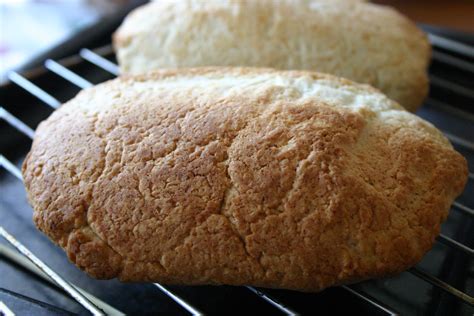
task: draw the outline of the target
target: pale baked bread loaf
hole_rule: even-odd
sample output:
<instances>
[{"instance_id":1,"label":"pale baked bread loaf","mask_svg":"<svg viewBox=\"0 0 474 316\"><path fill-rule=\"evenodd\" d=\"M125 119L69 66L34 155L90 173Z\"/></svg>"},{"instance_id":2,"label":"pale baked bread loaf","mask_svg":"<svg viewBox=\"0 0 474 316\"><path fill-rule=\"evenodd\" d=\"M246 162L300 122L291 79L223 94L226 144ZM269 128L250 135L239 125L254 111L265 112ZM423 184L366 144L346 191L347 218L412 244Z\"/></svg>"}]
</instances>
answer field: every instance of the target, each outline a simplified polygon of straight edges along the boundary
<instances>
[{"instance_id":1,"label":"pale baked bread loaf","mask_svg":"<svg viewBox=\"0 0 474 316\"><path fill-rule=\"evenodd\" d=\"M250 285L314 291L333 285L396 273L413 265L430 249L453 200L462 191L467 175L466 161L432 125L412 114L374 89L330 76L308 72L281 72L264 69L224 69L169 70L142 76L121 78L87 89L53 113L38 129L31 150L23 166L23 174L36 225L67 252L70 259L89 274L98 278L118 278L125 281L156 281L165 283Z\"/></svg>"},{"instance_id":2,"label":"pale baked bread loaf","mask_svg":"<svg viewBox=\"0 0 474 316\"><path fill-rule=\"evenodd\" d=\"M311 0L261 0L257 1L225 0L192 0L168 1L149 3L130 14L114 36L114 44L121 71L125 73L143 73L153 69L181 67L216 66L248 66L284 69L314 70L333 74L376 87L409 110L414 111L422 102L428 91L428 82L426 70L430 57L431 49L426 37L413 23L391 8L360 1Z\"/></svg>"}]
</instances>

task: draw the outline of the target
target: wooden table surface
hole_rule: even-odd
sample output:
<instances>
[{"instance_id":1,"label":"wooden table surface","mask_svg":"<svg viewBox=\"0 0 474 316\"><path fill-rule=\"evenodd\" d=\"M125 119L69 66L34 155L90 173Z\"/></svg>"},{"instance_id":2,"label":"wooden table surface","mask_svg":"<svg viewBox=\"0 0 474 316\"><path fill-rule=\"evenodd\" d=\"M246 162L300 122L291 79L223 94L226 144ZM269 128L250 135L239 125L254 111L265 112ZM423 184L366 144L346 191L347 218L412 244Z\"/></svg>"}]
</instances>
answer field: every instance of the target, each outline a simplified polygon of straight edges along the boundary
<instances>
[{"instance_id":1,"label":"wooden table surface","mask_svg":"<svg viewBox=\"0 0 474 316\"><path fill-rule=\"evenodd\" d=\"M437 25L471 33L474 33L474 0L390 0L374 0L375 3L386 4L393 6L416 22Z\"/></svg>"}]
</instances>

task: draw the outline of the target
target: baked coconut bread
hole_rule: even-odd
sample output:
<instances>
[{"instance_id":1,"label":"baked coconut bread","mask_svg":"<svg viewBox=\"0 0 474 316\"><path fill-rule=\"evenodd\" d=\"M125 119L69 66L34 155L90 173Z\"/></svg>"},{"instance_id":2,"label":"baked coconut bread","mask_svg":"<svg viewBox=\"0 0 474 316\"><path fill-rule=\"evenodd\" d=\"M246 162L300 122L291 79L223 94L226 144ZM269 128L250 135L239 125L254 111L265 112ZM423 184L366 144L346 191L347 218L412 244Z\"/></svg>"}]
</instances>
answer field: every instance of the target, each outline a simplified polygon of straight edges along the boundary
<instances>
[{"instance_id":1,"label":"baked coconut bread","mask_svg":"<svg viewBox=\"0 0 474 316\"><path fill-rule=\"evenodd\" d=\"M428 80L426 70L430 59L431 49L425 34L406 18L391 8L361 1L339 0L261 0L257 1L225 0L195 0L167 1L156 1L139 8L129 15L114 36L114 45L122 73L144 73L153 69L183 67L222 66L240 66L267 67L289 70L309 70L329 73L374 86L409 110L414 111L422 102L428 91Z\"/></svg>"},{"instance_id":2,"label":"baked coconut bread","mask_svg":"<svg viewBox=\"0 0 474 316\"><path fill-rule=\"evenodd\" d=\"M466 161L432 125L407 111L371 87L315 72L291 72L245 68L210 68L161 71L153 74L119 78L80 92L78 96L61 107L39 126L30 152L23 165L23 176L37 227L65 250L72 262L92 276L103 279L118 277L122 281L152 281L175 284L230 284L317 291L330 286L398 273L417 263L431 247L454 198L461 193L467 177Z\"/></svg>"}]
</instances>

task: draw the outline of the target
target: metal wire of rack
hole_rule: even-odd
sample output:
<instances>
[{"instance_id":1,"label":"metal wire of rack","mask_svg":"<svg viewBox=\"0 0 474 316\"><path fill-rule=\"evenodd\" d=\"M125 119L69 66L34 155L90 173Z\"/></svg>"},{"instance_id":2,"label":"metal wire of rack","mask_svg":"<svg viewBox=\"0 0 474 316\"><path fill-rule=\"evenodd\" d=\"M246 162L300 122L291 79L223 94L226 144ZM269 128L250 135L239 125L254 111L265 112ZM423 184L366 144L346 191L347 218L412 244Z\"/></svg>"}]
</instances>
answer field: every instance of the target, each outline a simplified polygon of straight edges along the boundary
<instances>
[{"instance_id":1,"label":"metal wire of rack","mask_svg":"<svg viewBox=\"0 0 474 316\"><path fill-rule=\"evenodd\" d=\"M0 243L0 254L4 256L19 266L44 279L53 285L58 286L91 313L95 315L122 315L123 313L66 280L37 257L0 225L0 235L23 255L19 255ZM470 46L435 35L430 33L429 38L434 46L448 52L434 51L433 59L454 68L474 73L474 65L454 55L458 55L474 59L474 48ZM118 66L105 57L113 52L109 45L92 50L85 48L81 50L78 55L73 57L80 62L87 62L115 76L119 74ZM10 81L54 109L60 106L61 102L26 77L16 72L11 72L8 77ZM474 297L452 286L418 267L415 267L407 271L415 276L452 295L470 306L474 306ZM46 69L62 78L71 84L81 89L90 87L94 84L66 67L63 61L56 61L48 59L44 64ZM398 311L361 290L351 286L342 286L341 288L383 313L391 315L399 315ZM432 85L452 92L467 98L474 99L474 90L433 75L430 77ZM299 313L292 307L287 306L274 297L263 290L248 286L248 290L272 306L278 311L287 315L295 315ZM155 286L183 309L193 315L201 315L205 313L167 287L155 282ZM33 129L2 107L0 107L0 118L32 140L35 134ZM426 103L451 114L467 118L474 122L474 115L434 98L429 98ZM441 233L437 241L456 250L464 253L470 257L474 257L474 249ZM474 142L461 136L444 131L445 135L452 143L469 151L474 151ZM4 156L0 154L0 165L22 182L22 176L20 170ZM474 210L469 206L459 201L455 201L452 206L453 210L470 219L474 218ZM474 174L470 170L469 181L474 180Z\"/></svg>"}]
</instances>

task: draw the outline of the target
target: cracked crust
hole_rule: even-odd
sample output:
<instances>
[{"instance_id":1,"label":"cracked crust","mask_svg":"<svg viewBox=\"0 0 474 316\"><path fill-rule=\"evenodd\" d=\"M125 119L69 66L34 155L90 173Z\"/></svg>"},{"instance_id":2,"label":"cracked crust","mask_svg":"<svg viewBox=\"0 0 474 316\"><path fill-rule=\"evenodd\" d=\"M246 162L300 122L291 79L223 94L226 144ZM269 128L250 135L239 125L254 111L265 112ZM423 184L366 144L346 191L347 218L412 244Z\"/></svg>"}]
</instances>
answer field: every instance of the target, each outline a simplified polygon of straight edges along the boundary
<instances>
[{"instance_id":1,"label":"cracked crust","mask_svg":"<svg viewBox=\"0 0 474 316\"><path fill-rule=\"evenodd\" d=\"M361 1L311 0L228 1L216 0L197 1L193 0L169 1L156 1L141 7L130 14L114 35L114 45L122 73L139 74L153 69L185 67L220 66L236 66L269 67L288 70L308 70L324 72L374 86L412 112L421 105L428 92L427 68L432 50L426 35L405 17L391 8Z\"/></svg>"},{"instance_id":2,"label":"cracked crust","mask_svg":"<svg viewBox=\"0 0 474 316\"><path fill-rule=\"evenodd\" d=\"M266 69L238 69L211 68L163 71L148 75L116 79L83 91L40 124L31 150L23 166L24 179L37 227L67 251L70 260L96 278L118 278L125 281L154 281L166 283L250 285L312 291L317 291L329 286L397 273L415 264L430 249L453 200L462 190L467 177L466 161L433 126L406 111L373 88L330 76L308 72L283 72Z\"/></svg>"}]
</instances>

